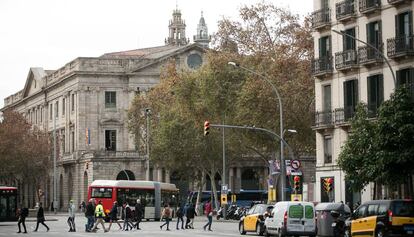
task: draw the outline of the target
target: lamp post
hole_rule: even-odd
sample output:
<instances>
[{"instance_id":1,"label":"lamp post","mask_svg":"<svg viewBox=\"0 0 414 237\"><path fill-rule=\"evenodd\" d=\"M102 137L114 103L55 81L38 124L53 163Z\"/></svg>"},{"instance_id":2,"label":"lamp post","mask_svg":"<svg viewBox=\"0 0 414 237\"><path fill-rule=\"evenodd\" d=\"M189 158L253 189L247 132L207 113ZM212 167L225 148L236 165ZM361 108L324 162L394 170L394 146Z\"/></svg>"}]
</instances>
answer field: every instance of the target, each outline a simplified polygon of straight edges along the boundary
<instances>
[{"instance_id":1,"label":"lamp post","mask_svg":"<svg viewBox=\"0 0 414 237\"><path fill-rule=\"evenodd\" d=\"M149 123L150 121L149 116L151 112L152 111L148 108L145 109L146 121L146 157L146 180L149 181L150 179L150 175L149 158Z\"/></svg>"},{"instance_id":2,"label":"lamp post","mask_svg":"<svg viewBox=\"0 0 414 237\"><path fill-rule=\"evenodd\" d=\"M56 115L53 115L53 156L53 206L54 214L58 213L57 212L56 207L57 209L57 169L56 165L57 161L56 136Z\"/></svg>"},{"instance_id":3,"label":"lamp post","mask_svg":"<svg viewBox=\"0 0 414 237\"><path fill-rule=\"evenodd\" d=\"M396 85L396 77L394 72L389 61L379 49L373 45L359 39L353 36L342 31L339 31L332 29L333 32L341 35L347 37L351 38L371 48L377 52L384 60L389 68L391 72L391 74L393 78L394 84L394 88Z\"/></svg>"},{"instance_id":4,"label":"lamp post","mask_svg":"<svg viewBox=\"0 0 414 237\"><path fill-rule=\"evenodd\" d=\"M274 85L267 77L252 70L248 68L242 66L234 62L228 62L228 64L238 68L240 68L253 74L260 77L260 78L264 80L269 84L270 84L278 99L279 105L280 134L280 156L281 162L280 166L281 170L281 191L282 201L285 201L285 194L286 174L284 156L283 152L284 148L283 137L283 111L281 98L277 89Z\"/></svg>"}]
</instances>

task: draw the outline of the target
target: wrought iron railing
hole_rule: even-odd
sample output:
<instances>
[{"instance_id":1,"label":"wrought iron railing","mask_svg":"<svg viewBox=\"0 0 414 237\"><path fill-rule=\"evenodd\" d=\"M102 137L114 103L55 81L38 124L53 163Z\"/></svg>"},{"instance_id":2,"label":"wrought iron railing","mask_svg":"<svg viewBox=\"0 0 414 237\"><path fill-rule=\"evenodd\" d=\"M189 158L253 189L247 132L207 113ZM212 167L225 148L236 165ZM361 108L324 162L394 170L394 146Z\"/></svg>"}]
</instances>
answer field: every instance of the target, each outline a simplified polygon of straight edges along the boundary
<instances>
[{"instance_id":1,"label":"wrought iron railing","mask_svg":"<svg viewBox=\"0 0 414 237\"><path fill-rule=\"evenodd\" d=\"M312 13L312 26L313 28L317 28L325 25L330 24L331 19L330 18L330 9L328 8L325 8L321 9Z\"/></svg>"},{"instance_id":2,"label":"wrought iron railing","mask_svg":"<svg viewBox=\"0 0 414 237\"><path fill-rule=\"evenodd\" d=\"M362 13L368 13L373 11L378 10L381 8L381 0L359 0L359 11Z\"/></svg>"},{"instance_id":3,"label":"wrought iron railing","mask_svg":"<svg viewBox=\"0 0 414 237\"><path fill-rule=\"evenodd\" d=\"M355 5L355 0L347 0L340 2L336 3L336 16L337 20L341 20L354 16L356 16L356 12L355 8L356 4Z\"/></svg>"},{"instance_id":4,"label":"wrought iron railing","mask_svg":"<svg viewBox=\"0 0 414 237\"><path fill-rule=\"evenodd\" d=\"M379 62L383 62L383 58L380 53L376 50L368 46L361 46L359 47L358 48L358 63L361 64L365 64ZM383 44L381 43L377 48L382 54L383 50Z\"/></svg>"},{"instance_id":5,"label":"wrought iron railing","mask_svg":"<svg viewBox=\"0 0 414 237\"><path fill-rule=\"evenodd\" d=\"M315 113L315 127L328 126L333 125L334 123L333 116L333 112L331 111L318 111L316 112Z\"/></svg>"},{"instance_id":6,"label":"wrought iron railing","mask_svg":"<svg viewBox=\"0 0 414 237\"><path fill-rule=\"evenodd\" d=\"M411 36L403 36L387 39L387 53L388 57L395 57L401 55L405 56L406 55L414 55L414 35L409 35Z\"/></svg>"},{"instance_id":7,"label":"wrought iron railing","mask_svg":"<svg viewBox=\"0 0 414 237\"><path fill-rule=\"evenodd\" d=\"M335 118L335 124L338 124L347 123L354 117L356 108L353 106L349 106L342 108L338 108L334 110Z\"/></svg>"},{"instance_id":8,"label":"wrought iron railing","mask_svg":"<svg viewBox=\"0 0 414 237\"><path fill-rule=\"evenodd\" d=\"M348 50L340 52L335 53L335 66L337 70L341 70L347 68L358 65L357 54L356 50L352 49L350 50Z\"/></svg>"},{"instance_id":9,"label":"wrought iron railing","mask_svg":"<svg viewBox=\"0 0 414 237\"><path fill-rule=\"evenodd\" d=\"M388 3L393 5L402 3L412 1L410 0L388 0Z\"/></svg>"},{"instance_id":10,"label":"wrought iron railing","mask_svg":"<svg viewBox=\"0 0 414 237\"><path fill-rule=\"evenodd\" d=\"M317 76L322 74L331 73L332 73L333 70L332 65L332 56L326 56L317 59L313 59L311 63L312 63L312 69L311 67L312 73L313 75Z\"/></svg>"}]
</instances>

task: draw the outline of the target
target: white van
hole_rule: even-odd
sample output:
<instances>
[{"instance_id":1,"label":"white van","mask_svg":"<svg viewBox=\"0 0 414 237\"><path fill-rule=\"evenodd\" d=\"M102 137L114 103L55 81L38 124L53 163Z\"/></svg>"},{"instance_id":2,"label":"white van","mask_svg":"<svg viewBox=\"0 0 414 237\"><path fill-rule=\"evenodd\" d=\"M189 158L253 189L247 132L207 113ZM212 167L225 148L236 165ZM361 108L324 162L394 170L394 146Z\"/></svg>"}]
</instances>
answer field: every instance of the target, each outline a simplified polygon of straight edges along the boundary
<instances>
[{"instance_id":1,"label":"white van","mask_svg":"<svg viewBox=\"0 0 414 237\"><path fill-rule=\"evenodd\" d=\"M313 237L316 236L317 230L316 231L315 213L314 204L310 202L287 201L283 201L275 204L270 217L266 218L265 223L265 235L267 236L276 235L280 237L287 236L309 236Z\"/></svg>"}]
</instances>

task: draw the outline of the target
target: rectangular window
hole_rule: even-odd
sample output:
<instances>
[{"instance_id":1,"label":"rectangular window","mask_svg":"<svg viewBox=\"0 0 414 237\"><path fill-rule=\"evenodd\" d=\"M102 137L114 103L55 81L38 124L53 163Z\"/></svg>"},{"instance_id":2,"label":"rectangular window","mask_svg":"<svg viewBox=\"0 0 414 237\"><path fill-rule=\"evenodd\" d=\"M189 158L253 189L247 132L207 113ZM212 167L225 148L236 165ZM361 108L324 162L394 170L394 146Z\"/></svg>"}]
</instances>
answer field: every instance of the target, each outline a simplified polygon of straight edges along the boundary
<instances>
[{"instance_id":1,"label":"rectangular window","mask_svg":"<svg viewBox=\"0 0 414 237\"><path fill-rule=\"evenodd\" d=\"M356 46L355 39L351 37L347 36L343 36L343 49L344 51L351 50L355 50L356 48ZM351 36L355 37L355 28L352 28L345 30L345 32L347 35L351 35Z\"/></svg>"},{"instance_id":2,"label":"rectangular window","mask_svg":"<svg viewBox=\"0 0 414 237\"><path fill-rule=\"evenodd\" d=\"M53 104L51 103L49 107L51 108L49 108L50 120L54 119L53 118Z\"/></svg>"},{"instance_id":3,"label":"rectangular window","mask_svg":"<svg viewBox=\"0 0 414 237\"><path fill-rule=\"evenodd\" d=\"M403 69L396 72L397 82L397 87L406 86L409 88L410 88L411 93L413 93L414 95L414 68L405 68L407 69Z\"/></svg>"},{"instance_id":4,"label":"rectangular window","mask_svg":"<svg viewBox=\"0 0 414 237\"><path fill-rule=\"evenodd\" d=\"M377 111L384 99L383 92L383 75L381 74L377 74L379 75L374 75L367 78L368 88L368 113L370 117L375 117L377 113Z\"/></svg>"},{"instance_id":5,"label":"rectangular window","mask_svg":"<svg viewBox=\"0 0 414 237\"><path fill-rule=\"evenodd\" d=\"M116 108L116 92L112 91L106 91L105 94L105 107L108 108Z\"/></svg>"},{"instance_id":6,"label":"rectangular window","mask_svg":"<svg viewBox=\"0 0 414 237\"><path fill-rule=\"evenodd\" d=\"M358 80L350 80L344 82L344 114L345 120L347 120L353 117L358 101Z\"/></svg>"},{"instance_id":7,"label":"rectangular window","mask_svg":"<svg viewBox=\"0 0 414 237\"><path fill-rule=\"evenodd\" d=\"M331 85L325 85L323 88L323 111L327 111L325 112L331 111Z\"/></svg>"},{"instance_id":8,"label":"rectangular window","mask_svg":"<svg viewBox=\"0 0 414 237\"><path fill-rule=\"evenodd\" d=\"M382 43L381 32L381 21L377 21L369 23L368 23L366 27L367 33L367 42L377 48L379 48Z\"/></svg>"},{"instance_id":9,"label":"rectangular window","mask_svg":"<svg viewBox=\"0 0 414 237\"><path fill-rule=\"evenodd\" d=\"M75 111L75 94L72 94L71 97L71 110L72 112Z\"/></svg>"},{"instance_id":10,"label":"rectangular window","mask_svg":"<svg viewBox=\"0 0 414 237\"><path fill-rule=\"evenodd\" d=\"M408 11L397 15L395 17L395 29L396 37L404 37L411 36L413 32L412 21L412 11Z\"/></svg>"},{"instance_id":11,"label":"rectangular window","mask_svg":"<svg viewBox=\"0 0 414 237\"><path fill-rule=\"evenodd\" d=\"M332 163L332 137L330 136L325 136L324 139L324 163L327 164Z\"/></svg>"},{"instance_id":12,"label":"rectangular window","mask_svg":"<svg viewBox=\"0 0 414 237\"><path fill-rule=\"evenodd\" d=\"M62 100L62 116L66 115L65 114L65 105L66 101L64 97Z\"/></svg>"},{"instance_id":13,"label":"rectangular window","mask_svg":"<svg viewBox=\"0 0 414 237\"><path fill-rule=\"evenodd\" d=\"M111 151L116 151L116 130L105 130L105 146L106 150Z\"/></svg>"},{"instance_id":14,"label":"rectangular window","mask_svg":"<svg viewBox=\"0 0 414 237\"><path fill-rule=\"evenodd\" d=\"M40 107L40 123L42 123L43 119L43 107Z\"/></svg>"},{"instance_id":15,"label":"rectangular window","mask_svg":"<svg viewBox=\"0 0 414 237\"><path fill-rule=\"evenodd\" d=\"M74 152L75 148L75 134L73 130L71 133L71 151Z\"/></svg>"},{"instance_id":16,"label":"rectangular window","mask_svg":"<svg viewBox=\"0 0 414 237\"><path fill-rule=\"evenodd\" d=\"M331 40L330 36L324 36L326 37L321 37L319 40L319 57L321 58L325 57L329 57L331 54Z\"/></svg>"},{"instance_id":17,"label":"rectangular window","mask_svg":"<svg viewBox=\"0 0 414 237\"><path fill-rule=\"evenodd\" d=\"M55 117L57 118L59 114L59 103L58 99L55 103Z\"/></svg>"}]
</instances>

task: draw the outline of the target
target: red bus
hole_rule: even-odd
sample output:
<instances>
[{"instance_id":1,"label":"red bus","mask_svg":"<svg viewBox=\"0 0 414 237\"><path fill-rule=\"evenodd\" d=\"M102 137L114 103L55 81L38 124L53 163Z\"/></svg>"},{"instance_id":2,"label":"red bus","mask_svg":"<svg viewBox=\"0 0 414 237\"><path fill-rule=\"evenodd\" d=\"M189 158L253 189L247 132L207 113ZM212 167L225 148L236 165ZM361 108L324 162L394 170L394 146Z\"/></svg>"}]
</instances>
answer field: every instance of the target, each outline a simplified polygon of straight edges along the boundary
<instances>
[{"instance_id":1,"label":"red bus","mask_svg":"<svg viewBox=\"0 0 414 237\"><path fill-rule=\"evenodd\" d=\"M92 198L95 199L95 202L102 201L103 206L105 213L109 213L113 205L113 201L117 201L120 208L124 202L127 202L133 211L137 200L140 199L142 204L144 207L144 214L143 218L149 220L149 219L160 220L162 208L167 203L174 211L178 203L178 197L179 191L174 184L149 181L138 181L116 180L96 180L89 186L88 193L88 200ZM121 213L119 210L119 216Z\"/></svg>"},{"instance_id":2,"label":"red bus","mask_svg":"<svg viewBox=\"0 0 414 237\"><path fill-rule=\"evenodd\" d=\"M17 205L17 191L18 191L16 187L12 187L0 186L0 221L16 221L17 219L16 215Z\"/></svg>"}]
</instances>

